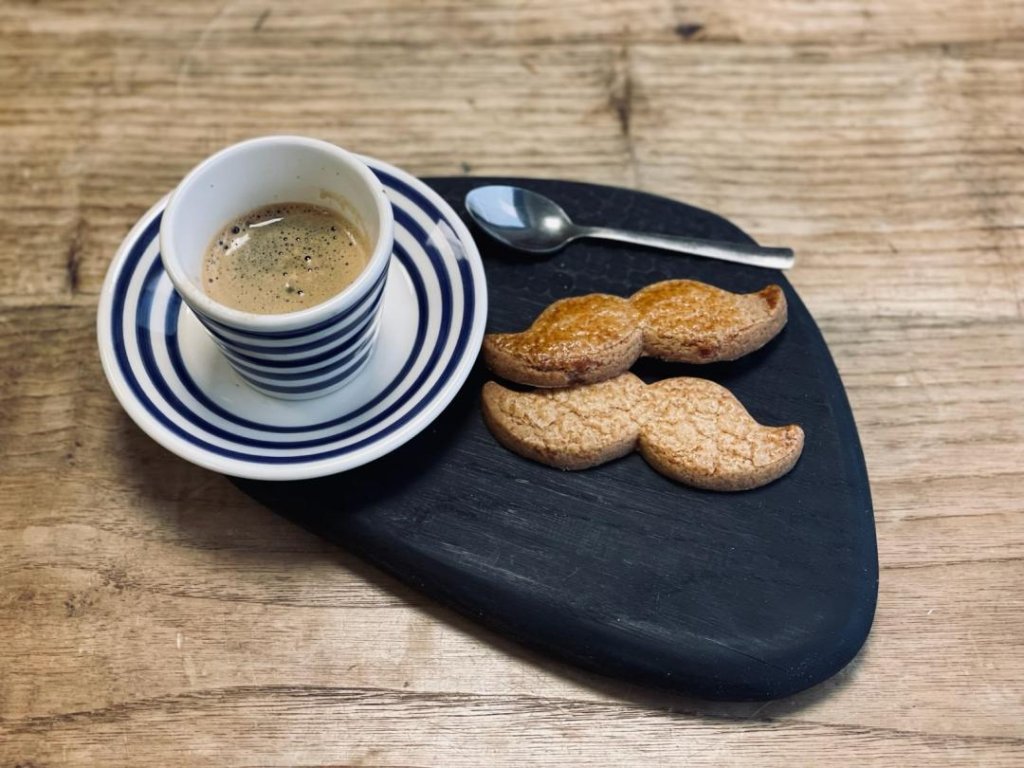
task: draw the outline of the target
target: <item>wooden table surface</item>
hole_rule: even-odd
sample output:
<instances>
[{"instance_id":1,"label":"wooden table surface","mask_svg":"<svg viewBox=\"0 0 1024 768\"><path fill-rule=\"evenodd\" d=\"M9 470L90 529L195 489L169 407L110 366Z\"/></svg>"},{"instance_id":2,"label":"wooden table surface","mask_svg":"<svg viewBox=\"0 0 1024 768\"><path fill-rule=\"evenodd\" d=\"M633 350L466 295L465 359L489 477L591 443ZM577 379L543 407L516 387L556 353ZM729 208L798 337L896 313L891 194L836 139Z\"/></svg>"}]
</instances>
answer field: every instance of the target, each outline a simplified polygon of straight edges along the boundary
<instances>
[{"instance_id":1,"label":"wooden table surface","mask_svg":"<svg viewBox=\"0 0 1024 768\"><path fill-rule=\"evenodd\" d=\"M1024 4L1018 0L485 0L147 2L4 0L0 19L0 765L261 765L498 766L546 763L628 765L1024 765ZM224 478L181 461L153 443L123 414L102 376L94 338L96 301L108 262L130 225L200 158L235 140L278 131L316 135L425 175L508 174L572 178L646 189L719 211L765 242L791 244L801 259L791 277L825 332L845 381L860 428L875 501L882 578L875 628L861 656L834 680L795 698L767 704L712 705L599 679L534 655L470 623L256 505Z\"/></svg>"}]
</instances>

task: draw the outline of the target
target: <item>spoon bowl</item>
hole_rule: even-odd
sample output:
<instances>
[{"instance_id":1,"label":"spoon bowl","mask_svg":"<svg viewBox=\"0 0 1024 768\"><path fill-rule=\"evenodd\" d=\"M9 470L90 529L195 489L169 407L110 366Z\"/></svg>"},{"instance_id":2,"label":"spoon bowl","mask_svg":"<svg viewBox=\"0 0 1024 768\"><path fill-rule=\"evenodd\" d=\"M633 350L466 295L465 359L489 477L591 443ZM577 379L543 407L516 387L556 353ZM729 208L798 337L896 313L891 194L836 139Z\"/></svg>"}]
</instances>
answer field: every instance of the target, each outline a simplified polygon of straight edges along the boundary
<instances>
[{"instance_id":1,"label":"spoon bowl","mask_svg":"<svg viewBox=\"0 0 1024 768\"><path fill-rule=\"evenodd\" d=\"M508 186L483 186L470 191L466 197L466 207L473 218L488 234L509 247L533 253L544 254L556 252L577 236L574 224L564 210L549 198L523 188Z\"/></svg>"}]
</instances>

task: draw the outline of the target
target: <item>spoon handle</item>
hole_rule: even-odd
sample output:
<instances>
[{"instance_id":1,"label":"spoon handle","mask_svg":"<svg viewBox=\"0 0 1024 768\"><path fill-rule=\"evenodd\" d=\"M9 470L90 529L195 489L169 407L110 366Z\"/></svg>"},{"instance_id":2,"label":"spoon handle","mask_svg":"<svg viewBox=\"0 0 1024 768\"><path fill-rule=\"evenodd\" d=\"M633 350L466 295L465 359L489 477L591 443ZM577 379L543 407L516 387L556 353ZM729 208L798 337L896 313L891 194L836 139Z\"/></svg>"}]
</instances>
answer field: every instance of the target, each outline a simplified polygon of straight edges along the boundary
<instances>
[{"instance_id":1,"label":"spoon handle","mask_svg":"<svg viewBox=\"0 0 1024 768\"><path fill-rule=\"evenodd\" d=\"M775 269L787 269L793 266L795 259L794 251L788 248L777 248L702 239L680 236L672 236L643 233L600 227L578 227L574 233L575 237L588 237L618 241L725 261Z\"/></svg>"}]
</instances>

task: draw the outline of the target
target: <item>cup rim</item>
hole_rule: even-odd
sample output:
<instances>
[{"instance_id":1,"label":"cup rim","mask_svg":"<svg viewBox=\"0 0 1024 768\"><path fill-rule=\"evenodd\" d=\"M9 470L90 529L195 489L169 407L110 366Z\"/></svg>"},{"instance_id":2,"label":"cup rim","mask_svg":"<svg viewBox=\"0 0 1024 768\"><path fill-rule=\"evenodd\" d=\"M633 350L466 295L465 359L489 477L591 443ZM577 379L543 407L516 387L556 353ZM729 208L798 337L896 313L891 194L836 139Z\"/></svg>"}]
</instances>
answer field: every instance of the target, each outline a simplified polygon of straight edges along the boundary
<instances>
[{"instance_id":1,"label":"cup rim","mask_svg":"<svg viewBox=\"0 0 1024 768\"><path fill-rule=\"evenodd\" d=\"M171 194L161 220L159 238L161 262L172 283L187 305L194 308L210 319L229 327L260 332L276 332L297 330L326 320L342 311L356 298L361 298L387 265L393 250L394 217L392 208L381 183L366 164L355 155L330 142L303 136L282 134L264 136L242 141L224 148L207 157L190 170ZM182 202L197 178L211 167L234 155L264 146L301 146L320 150L355 172L366 184L375 203L381 230L366 266L356 279L342 291L319 304L293 312L274 314L252 313L230 307L214 300L188 277L177 254L174 233Z\"/></svg>"}]
</instances>

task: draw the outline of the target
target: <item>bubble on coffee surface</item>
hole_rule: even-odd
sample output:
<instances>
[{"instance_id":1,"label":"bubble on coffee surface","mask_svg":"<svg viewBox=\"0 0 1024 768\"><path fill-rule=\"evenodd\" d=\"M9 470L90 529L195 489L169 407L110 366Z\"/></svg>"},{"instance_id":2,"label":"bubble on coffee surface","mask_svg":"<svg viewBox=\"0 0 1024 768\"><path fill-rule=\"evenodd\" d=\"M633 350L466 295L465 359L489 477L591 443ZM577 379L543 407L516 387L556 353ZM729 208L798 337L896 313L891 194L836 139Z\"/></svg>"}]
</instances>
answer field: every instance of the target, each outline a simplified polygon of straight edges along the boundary
<instances>
[{"instance_id":1,"label":"bubble on coffee surface","mask_svg":"<svg viewBox=\"0 0 1024 768\"><path fill-rule=\"evenodd\" d=\"M356 224L330 208L304 203L285 203L265 206L254 210L228 223L213 239L204 259L202 284L208 295L219 303L248 312L267 314L293 312L319 304L344 290L365 268L370 252L366 236Z\"/></svg>"}]
</instances>

